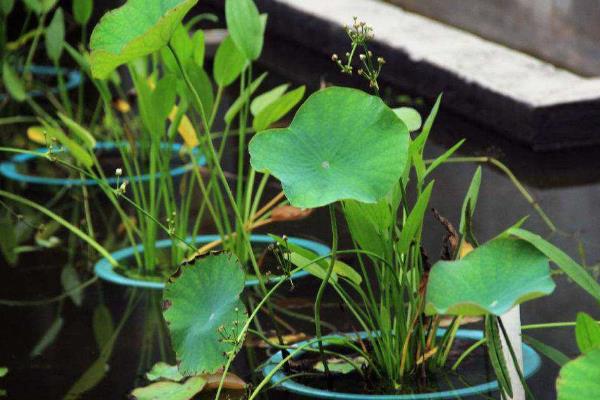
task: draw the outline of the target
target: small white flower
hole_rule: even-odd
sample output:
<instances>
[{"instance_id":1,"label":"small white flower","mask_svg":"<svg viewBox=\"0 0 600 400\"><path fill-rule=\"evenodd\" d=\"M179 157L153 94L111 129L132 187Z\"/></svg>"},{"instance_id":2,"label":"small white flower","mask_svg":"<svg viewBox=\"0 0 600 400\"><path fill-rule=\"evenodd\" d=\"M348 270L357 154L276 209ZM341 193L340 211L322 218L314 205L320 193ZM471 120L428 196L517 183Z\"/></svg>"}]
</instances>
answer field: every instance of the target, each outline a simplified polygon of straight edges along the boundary
<instances>
[{"instance_id":1,"label":"small white flower","mask_svg":"<svg viewBox=\"0 0 600 400\"><path fill-rule=\"evenodd\" d=\"M122 172L122 168L117 168L115 172L116 177L117 176L121 176L123 171Z\"/></svg>"}]
</instances>

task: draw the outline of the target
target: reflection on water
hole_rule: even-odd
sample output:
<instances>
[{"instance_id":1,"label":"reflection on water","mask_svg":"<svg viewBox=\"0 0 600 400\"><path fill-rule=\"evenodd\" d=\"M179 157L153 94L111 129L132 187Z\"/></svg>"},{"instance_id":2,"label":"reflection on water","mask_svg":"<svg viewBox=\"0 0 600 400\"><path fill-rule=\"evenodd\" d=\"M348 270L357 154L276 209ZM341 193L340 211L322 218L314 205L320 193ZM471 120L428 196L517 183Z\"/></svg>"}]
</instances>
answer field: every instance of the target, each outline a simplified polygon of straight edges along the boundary
<instances>
[{"instance_id":1,"label":"reflection on water","mask_svg":"<svg viewBox=\"0 0 600 400\"><path fill-rule=\"evenodd\" d=\"M49 304L28 307L0 306L2 325L0 332L0 365L10 366L10 373L0 382L11 398L62 398L66 394L87 391L85 398L122 398L138 384L143 383L143 374L158 360L173 362L164 325L160 316L160 293L133 291L107 284L97 283L85 289L84 303L78 307L68 298ZM431 157L441 154L462 137L469 139L459 155L494 157L509 166L560 230L551 234L552 240L578 259L583 258L589 266L600 260L600 213L598 207L600 200L600 150L594 149L547 154L536 154L507 142L496 135L446 112L443 109L434 127L428 152ZM488 164L484 164L482 185L474 223L474 231L481 240L487 240L525 215L530 215L526 228L548 235L552 233L506 175ZM14 299L38 299L61 293L60 274L64 256L50 253L23 257L17 267L0 266L0 297ZM275 43L266 50L264 63L290 80L309 84L313 90L324 80L348 85L352 83L340 79L329 60L317 59L295 47ZM591 298L562 277L558 277L558 289L552 296L528 303L522 307L523 324L574 320L577 311L587 311L598 318L598 310ZM433 174L436 181L432 204L440 213L456 223L459 218L460 206L476 166L470 163L443 166ZM328 243L330 235L327 214L319 209L309 219L272 228L278 233L314 238ZM577 354L572 329L530 332L532 336L560 349L570 356ZM545 360L543 370L529 382L539 399L552 399L557 368ZM430 215L425 236L426 246L433 258L439 252L443 230ZM55 339L38 357L30 357L31 351L58 317L62 318L62 326ZM314 293L315 282L310 280L295 283L294 298L310 298ZM325 312L340 330L351 330L353 326L341 317L335 306ZM241 364L261 362L243 354ZM282 79L271 75L269 85L276 85ZM342 231L342 245L349 246L348 235ZM108 321L99 329L94 319ZM284 394L274 392L270 397L287 398ZM312 334L309 324L302 327ZM310 314L310 306L303 311ZM274 59L287 61L274 63Z\"/></svg>"}]
</instances>

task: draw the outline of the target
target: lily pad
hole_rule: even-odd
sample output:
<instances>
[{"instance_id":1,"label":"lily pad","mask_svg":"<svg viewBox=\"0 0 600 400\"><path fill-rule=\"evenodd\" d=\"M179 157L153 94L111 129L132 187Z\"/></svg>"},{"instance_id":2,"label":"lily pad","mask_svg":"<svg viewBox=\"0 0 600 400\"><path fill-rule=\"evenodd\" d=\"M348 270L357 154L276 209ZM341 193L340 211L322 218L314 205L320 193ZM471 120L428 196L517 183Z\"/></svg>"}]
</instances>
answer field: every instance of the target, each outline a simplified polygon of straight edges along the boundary
<instances>
[{"instance_id":1,"label":"lily pad","mask_svg":"<svg viewBox=\"0 0 600 400\"><path fill-rule=\"evenodd\" d=\"M145 387L136 389L132 391L131 396L133 399L140 400L158 400L162 399L175 400L188 400L193 398L196 394L200 393L206 384L206 382L202 377L196 376L190 378L183 384L175 382L164 381L153 383Z\"/></svg>"},{"instance_id":2,"label":"lily pad","mask_svg":"<svg viewBox=\"0 0 600 400\"><path fill-rule=\"evenodd\" d=\"M576 359L567 363L561 368L557 383L557 388L558 400L569 400L596 399L600 398L600 349L595 349Z\"/></svg>"},{"instance_id":3,"label":"lily pad","mask_svg":"<svg viewBox=\"0 0 600 400\"><path fill-rule=\"evenodd\" d=\"M168 380L176 382L180 382L184 378L179 371L177 366L168 364L164 362L159 362L154 365L150 371L146 373L146 378L150 381L164 380Z\"/></svg>"},{"instance_id":4,"label":"lily pad","mask_svg":"<svg viewBox=\"0 0 600 400\"><path fill-rule=\"evenodd\" d=\"M551 278L548 258L534 247L523 240L503 238L497 238L479 247L457 261L439 261L433 267L430 273L426 298L426 310L427 314L467 315L476 316L490 313L499 316L507 312L514 306L523 302L549 294L554 290L555 284Z\"/></svg>"},{"instance_id":5,"label":"lily pad","mask_svg":"<svg viewBox=\"0 0 600 400\"><path fill-rule=\"evenodd\" d=\"M129 0L125 5L104 15L99 23L95 27L90 39L91 55L91 69L93 77L105 80L116 67L140 57L153 53L167 44L173 33L189 10L196 4L198 0Z\"/></svg>"},{"instance_id":6,"label":"lily pad","mask_svg":"<svg viewBox=\"0 0 600 400\"><path fill-rule=\"evenodd\" d=\"M313 208L329 204L339 200L352 199L367 203L374 203L385 196L398 181L407 167L409 136L407 127L381 99L358 90L348 88L334 87L322 90L310 96L298 111L290 126L285 129L273 129L257 134L249 144L252 165L257 171L270 173L281 181L286 196L292 205L302 208Z\"/></svg>"},{"instance_id":7,"label":"lily pad","mask_svg":"<svg viewBox=\"0 0 600 400\"><path fill-rule=\"evenodd\" d=\"M213 373L226 364L229 352L237 350L236 340L247 318L244 305L239 298L245 283L245 275L239 262L232 254L209 255L197 261L194 265L182 267L181 274L167 284L164 294L165 311L164 316L170 331L172 343L179 361L179 372L186 376L204 373Z\"/></svg>"}]
</instances>

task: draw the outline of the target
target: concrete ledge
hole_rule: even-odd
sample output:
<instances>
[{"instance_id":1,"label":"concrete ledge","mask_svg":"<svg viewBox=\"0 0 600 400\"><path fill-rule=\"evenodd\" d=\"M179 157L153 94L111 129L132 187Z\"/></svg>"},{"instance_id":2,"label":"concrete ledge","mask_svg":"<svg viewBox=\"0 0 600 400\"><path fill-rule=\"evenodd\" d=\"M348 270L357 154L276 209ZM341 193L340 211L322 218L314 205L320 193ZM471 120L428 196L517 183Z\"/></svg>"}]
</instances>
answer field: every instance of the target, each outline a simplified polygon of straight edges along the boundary
<instances>
[{"instance_id":1,"label":"concrete ledge","mask_svg":"<svg viewBox=\"0 0 600 400\"><path fill-rule=\"evenodd\" d=\"M600 144L600 79L591 79L582 77L522 53L480 38L474 35L376 0L256 0L261 12L269 13L269 33L284 37L328 55L348 51L348 40L342 26L351 23L353 15L374 27L375 37L372 50L388 60L381 78L412 93L431 97L444 92L444 106L491 127L498 132L537 150L547 150L596 144Z\"/></svg>"}]
</instances>

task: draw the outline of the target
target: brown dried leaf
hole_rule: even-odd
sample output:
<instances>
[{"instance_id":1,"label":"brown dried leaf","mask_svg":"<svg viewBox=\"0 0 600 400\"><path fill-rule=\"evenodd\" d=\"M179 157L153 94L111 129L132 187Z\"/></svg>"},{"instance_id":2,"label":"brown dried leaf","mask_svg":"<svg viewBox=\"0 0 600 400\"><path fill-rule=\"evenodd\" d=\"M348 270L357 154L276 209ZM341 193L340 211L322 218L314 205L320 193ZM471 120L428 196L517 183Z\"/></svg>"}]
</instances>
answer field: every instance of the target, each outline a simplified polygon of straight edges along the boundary
<instances>
[{"instance_id":1,"label":"brown dried leaf","mask_svg":"<svg viewBox=\"0 0 600 400\"><path fill-rule=\"evenodd\" d=\"M223 386L224 389L237 390L244 390L247 386L246 382L236 375L232 373L228 372L225 378ZM206 380L206 384L205 388L209 390L212 389L216 389L219 387L222 376L222 372L216 372L218 373L199 375Z\"/></svg>"},{"instance_id":2,"label":"brown dried leaf","mask_svg":"<svg viewBox=\"0 0 600 400\"><path fill-rule=\"evenodd\" d=\"M289 205L283 205L276 208L272 210L271 215L271 219L274 221L293 221L302 219L308 217L313 211L313 209L302 209Z\"/></svg>"}]
</instances>

